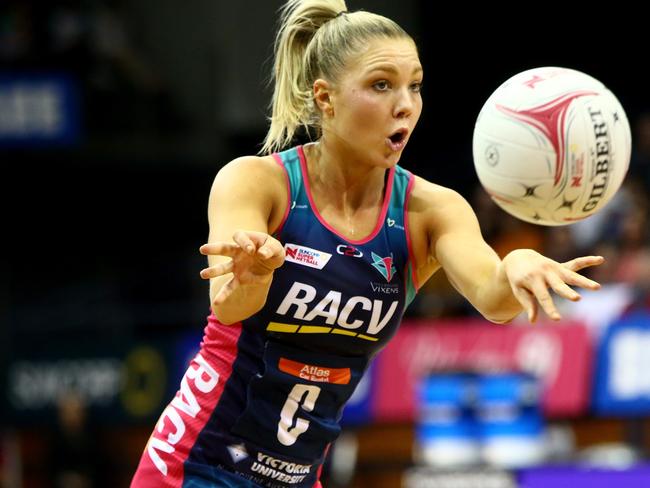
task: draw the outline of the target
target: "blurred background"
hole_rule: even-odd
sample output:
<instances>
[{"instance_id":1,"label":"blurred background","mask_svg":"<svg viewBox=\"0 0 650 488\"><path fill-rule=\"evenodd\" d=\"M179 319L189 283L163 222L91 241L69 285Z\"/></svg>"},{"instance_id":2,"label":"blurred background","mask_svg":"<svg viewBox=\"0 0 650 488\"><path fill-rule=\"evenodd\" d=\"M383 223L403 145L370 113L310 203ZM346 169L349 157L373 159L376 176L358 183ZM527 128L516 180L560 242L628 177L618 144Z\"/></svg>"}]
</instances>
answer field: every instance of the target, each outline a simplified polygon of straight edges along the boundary
<instances>
[{"instance_id":1,"label":"blurred background","mask_svg":"<svg viewBox=\"0 0 650 488\"><path fill-rule=\"evenodd\" d=\"M325 487L524 486L650 486L647 464L650 402L650 252L648 232L648 189L650 185L650 100L634 59L642 45L625 34L582 19L565 19L560 26L548 26L548 15L505 22L497 10L462 12L422 0L348 0L350 10L367 9L395 19L418 41L425 72L424 113L400 164L417 174L463 193L477 211L485 238L502 255L517 247L530 247L561 261L587 252L605 255L606 264L588 273L605 286L576 304L562 304L565 319L559 324L495 326L483 322L438 273L420 292L394 342L381 353L344 414L345 430L327 462ZM197 250L207 237L206 205L212 180L220 167L236 156L256 153L265 134L271 49L279 0L77 0L57 1L3 0L0 4L0 164L2 172L2 248L0 262L0 485L8 487L127 487L157 417L176 390L189 359L196 351L209 309L207 284L197 275L206 262ZM626 182L615 199L599 215L566 228L542 228L517 221L498 209L478 185L471 157L472 126L484 101L501 82L524 69L545 65L575 68L602 80L619 98L633 127L633 158Z\"/></svg>"}]
</instances>

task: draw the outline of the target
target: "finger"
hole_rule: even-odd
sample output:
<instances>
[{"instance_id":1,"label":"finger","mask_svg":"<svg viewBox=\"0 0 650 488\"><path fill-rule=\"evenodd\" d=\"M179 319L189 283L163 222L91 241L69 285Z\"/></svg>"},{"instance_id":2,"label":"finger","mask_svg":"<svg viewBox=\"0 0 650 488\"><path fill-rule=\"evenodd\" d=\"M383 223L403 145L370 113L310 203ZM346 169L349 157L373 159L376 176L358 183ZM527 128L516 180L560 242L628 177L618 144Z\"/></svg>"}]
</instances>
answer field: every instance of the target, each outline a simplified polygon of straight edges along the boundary
<instances>
[{"instance_id":1,"label":"finger","mask_svg":"<svg viewBox=\"0 0 650 488\"><path fill-rule=\"evenodd\" d=\"M254 231L246 231L246 233L250 239L251 239L258 249L268 242L270 241L270 236L266 233Z\"/></svg>"},{"instance_id":2,"label":"finger","mask_svg":"<svg viewBox=\"0 0 650 488\"><path fill-rule=\"evenodd\" d=\"M555 293L562 297L573 301L577 301L581 298L579 294L565 283L556 273L550 273L546 275L547 282L551 287Z\"/></svg>"},{"instance_id":3,"label":"finger","mask_svg":"<svg viewBox=\"0 0 650 488\"><path fill-rule=\"evenodd\" d=\"M219 242L210 243L202 245L199 250L201 254L206 255L220 255L225 256L232 257L236 256L240 251L241 253L241 248L236 244L221 241Z\"/></svg>"},{"instance_id":4,"label":"finger","mask_svg":"<svg viewBox=\"0 0 650 488\"><path fill-rule=\"evenodd\" d=\"M581 287L587 289L592 290L596 290L600 289L601 285L597 282L577 273L572 271L565 268L560 268L560 273L562 278L567 284Z\"/></svg>"},{"instance_id":5,"label":"finger","mask_svg":"<svg viewBox=\"0 0 650 488\"><path fill-rule=\"evenodd\" d=\"M248 254L253 254L257 247L253 241L246 232L242 231L236 231L233 236L233 240Z\"/></svg>"},{"instance_id":6,"label":"finger","mask_svg":"<svg viewBox=\"0 0 650 488\"><path fill-rule=\"evenodd\" d=\"M214 278L228 273L233 271L234 264L233 260L229 260L229 261L218 264L214 266L203 269L200 273L201 278L206 279Z\"/></svg>"},{"instance_id":7,"label":"finger","mask_svg":"<svg viewBox=\"0 0 650 488\"><path fill-rule=\"evenodd\" d=\"M575 272L588 267L602 264L604 261L604 257L600 256L586 256L584 257L580 257L564 263L562 263L563 266Z\"/></svg>"},{"instance_id":8,"label":"finger","mask_svg":"<svg viewBox=\"0 0 650 488\"><path fill-rule=\"evenodd\" d=\"M257 251L257 256L265 260L273 256L273 250L268 246L267 245L260 247Z\"/></svg>"},{"instance_id":9,"label":"finger","mask_svg":"<svg viewBox=\"0 0 650 488\"><path fill-rule=\"evenodd\" d=\"M513 293L515 297L523 307L527 314L528 320L532 323L534 323L536 319L538 310L537 303L532 295L528 290L524 289L513 288Z\"/></svg>"},{"instance_id":10,"label":"finger","mask_svg":"<svg viewBox=\"0 0 650 488\"><path fill-rule=\"evenodd\" d=\"M277 246L273 246L270 240L258 249L257 253L260 257L264 259L268 259L277 256L282 252L282 248Z\"/></svg>"},{"instance_id":11,"label":"finger","mask_svg":"<svg viewBox=\"0 0 650 488\"><path fill-rule=\"evenodd\" d=\"M261 258L265 260L267 260L273 256L273 251L267 248L265 248L260 250L259 249L258 253Z\"/></svg>"},{"instance_id":12,"label":"finger","mask_svg":"<svg viewBox=\"0 0 650 488\"><path fill-rule=\"evenodd\" d=\"M236 277L234 276L224 284L219 291L213 300L213 305L219 305L225 301L234 291L238 287L239 283Z\"/></svg>"},{"instance_id":13,"label":"finger","mask_svg":"<svg viewBox=\"0 0 650 488\"><path fill-rule=\"evenodd\" d=\"M531 287L531 292L532 292L546 314L553 320L560 320L561 316L556 308L552 298L548 290L545 282L540 280L534 282Z\"/></svg>"}]
</instances>

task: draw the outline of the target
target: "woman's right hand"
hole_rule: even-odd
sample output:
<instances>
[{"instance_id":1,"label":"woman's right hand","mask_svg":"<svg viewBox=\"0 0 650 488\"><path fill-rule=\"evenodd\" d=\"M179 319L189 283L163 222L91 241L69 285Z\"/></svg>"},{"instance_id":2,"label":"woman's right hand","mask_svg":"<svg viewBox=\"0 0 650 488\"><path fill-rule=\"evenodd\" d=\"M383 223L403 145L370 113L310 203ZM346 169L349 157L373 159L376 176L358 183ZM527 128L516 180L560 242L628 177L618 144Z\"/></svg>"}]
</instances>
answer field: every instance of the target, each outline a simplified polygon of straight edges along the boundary
<instances>
[{"instance_id":1,"label":"woman's right hand","mask_svg":"<svg viewBox=\"0 0 650 488\"><path fill-rule=\"evenodd\" d=\"M214 306L222 303L239 287L245 285L261 285L266 284L271 280L273 271L283 264L285 259L284 248L280 242L266 233L253 231L237 230L233 236L234 242L219 241L205 244L200 247L201 254L208 256L219 256L231 258L229 260L219 262L202 270L199 275L204 279L210 279L232 273L232 277L222 286L212 300Z\"/></svg>"}]
</instances>

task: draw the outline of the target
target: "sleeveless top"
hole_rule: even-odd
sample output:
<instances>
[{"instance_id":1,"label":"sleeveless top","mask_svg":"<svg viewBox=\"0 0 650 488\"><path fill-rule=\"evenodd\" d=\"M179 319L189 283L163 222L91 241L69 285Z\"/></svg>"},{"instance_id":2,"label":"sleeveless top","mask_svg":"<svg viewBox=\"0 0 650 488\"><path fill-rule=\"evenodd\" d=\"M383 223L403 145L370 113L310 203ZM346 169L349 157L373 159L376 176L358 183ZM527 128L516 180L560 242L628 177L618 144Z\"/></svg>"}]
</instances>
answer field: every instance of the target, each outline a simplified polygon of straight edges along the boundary
<instances>
[{"instance_id":1,"label":"sleeveless top","mask_svg":"<svg viewBox=\"0 0 650 488\"><path fill-rule=\"evenodd\" d=\"M314 485L328 448L340 432L339 422L345 402L349 399L372 358L396 332L405 309L416 293L406 214L407 202L414 179L411 173L397 166L387 171L384 201L377 224L368 238L356 241L340 236L323 218L315 207L308 182L306 161L302 145L273 156L285 170L289 189L287 210L280 228L273 234L284 246L287 260L275 272L266 303L259 312L238 324L223 325L211 314L206 328L200 354L208 360L228 362L220 375L223 388L206 423L200 431L185 463L185 468L196 472L214 466L236 473L267 487L310 487Z\"/></svg>"}]
</instances>

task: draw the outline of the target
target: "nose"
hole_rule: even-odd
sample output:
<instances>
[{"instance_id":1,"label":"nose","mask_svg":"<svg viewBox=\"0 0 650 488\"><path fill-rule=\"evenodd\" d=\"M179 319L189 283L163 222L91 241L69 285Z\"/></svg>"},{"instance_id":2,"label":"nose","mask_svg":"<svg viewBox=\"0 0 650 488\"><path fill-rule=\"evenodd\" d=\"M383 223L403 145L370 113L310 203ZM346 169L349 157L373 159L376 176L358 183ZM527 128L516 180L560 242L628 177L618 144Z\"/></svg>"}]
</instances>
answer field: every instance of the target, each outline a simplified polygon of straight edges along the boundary
<instances>
[{"instance_id":1,"label":"nose","mask_svg":"<svg viewBox=\"0 0 650 488\"><path fill-rule=\"evenodd\" d=\"M394 107L393 112L393 116L400 119L409 117L413 113L415 104L413 97L413 92L408 88L404 88L396 92L396 98Z\"/></svg>"}]
</instances>

